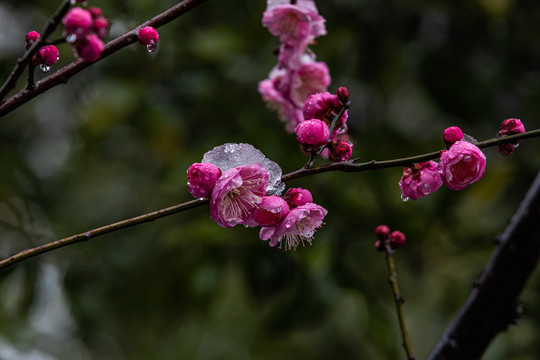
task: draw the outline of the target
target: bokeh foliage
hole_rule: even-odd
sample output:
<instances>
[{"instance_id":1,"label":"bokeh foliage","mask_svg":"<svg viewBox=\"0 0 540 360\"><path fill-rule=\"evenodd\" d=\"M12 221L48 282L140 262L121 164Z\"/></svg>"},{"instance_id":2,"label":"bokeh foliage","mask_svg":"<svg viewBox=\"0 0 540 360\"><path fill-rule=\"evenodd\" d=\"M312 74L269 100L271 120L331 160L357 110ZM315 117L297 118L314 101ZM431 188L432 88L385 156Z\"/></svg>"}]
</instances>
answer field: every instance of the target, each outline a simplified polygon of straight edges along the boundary
<instances>
[{"instance_id":1,"label":"bokeh foliage","mask_svg":"<svg viewBox=\"0 0 540 360\"><path fill-rule=\"evenodd\" d=\"M208 218L208 208L200 208L49 253L4 270L0 275L0 359L395 359L404 358L383 256L373 250L374 228L383 222L408 234L408 245L397 253L397 264L413 346L419 359L426 355L463 302L492 250L494 236L502 231L540 166L538 141L526 140L511 157L501 157L494 148L485 150L489 165L483 179L460 193L443 188L426 199L402 203L398 186L400 168L363 173L328 173L293 181L287 185L308 188L329 213L312 246L285 253L259 241L257 229L221 229ZM185 185L185 170L211 148L226 142L250 142L289 173L306 163L293 137L262 103L256 87L277 61L272 52L278 42L259 23L266 3L262 0L211 0L160 30L158 52L149 55L142 46L132 46L100 62L0 120L0 255L4 257L22 249L191 199ZM316 4L327 19L328 34L312 46L319 59L328 63L333 79L330 92L344 85L351 91L349 130L355 144L354 156L367 160L396 158L442 149L442 129L455 124L479 140L494 137L503 118L519 117L528 129L540 128L540 5L534 0L417 1L333 0ZM8 28L0 38L0 70L4 79L23 50L24 33L40 29L58 3L27 0L0 3L0 22ZM522 297L526 304L522 320L493 343L484 359L533 360L540 356L537 339L540 328L540 278L536 273ZM119 35L174 4L171 0L93 1L113 23L110 36ZM61 65L73 60L66 46L62 46Z\"/></svg>"}]
</instances>

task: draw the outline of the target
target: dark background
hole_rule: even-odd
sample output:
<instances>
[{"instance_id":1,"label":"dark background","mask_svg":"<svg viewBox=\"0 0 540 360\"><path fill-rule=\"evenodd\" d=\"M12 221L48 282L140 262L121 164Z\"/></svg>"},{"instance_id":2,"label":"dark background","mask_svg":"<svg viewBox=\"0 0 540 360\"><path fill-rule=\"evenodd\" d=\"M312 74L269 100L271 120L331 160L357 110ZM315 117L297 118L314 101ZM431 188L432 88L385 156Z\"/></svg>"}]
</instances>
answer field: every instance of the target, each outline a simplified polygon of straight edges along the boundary
<instances>
[{"instance_id":1,"label":"dark background","mask_svg":"<svg viewBox=\"0 0 540 360\"><path fill-rule=\"evenodd\" d=\"M419 359L425 357L461 305L492 250L494 236L502 232L540 166L540 144L535 139L523 141L512 157L501 157L495 148L486 149L487 171L480 181L459 193L444 188L424 199L402 203L398 184L401 168L361 173L327 173L290 182L287 186L308 188L329 212L311 247L285 253L259 240L257 229L222 229L210 220L206 206L46 254L0 272L0 359L356 359L399 359L404 357L384 257L373 248L375 226L383 223L406 233L408 241L396 258L412 345ZM278 42L259 24L266 4L261 0L211 0L161 29L158 51L150 55L138 44L112 55L0 120L0 254L2 258L26 248L192 199L186 189L186 169L212 147L228 142L248 142L280 164L285 174L301 167L307 160L275 114L266 109L256 89L277 61L272 52ZM495 136L503 119L521 118L527 129L540 128L540 6L536 0L383 1L379 0L317 1L320 13L326 17L328 34L311 47L320 61L328 62L332 77L331 92L344 85L352 92L348 131L355 144L353 156L366 160L399 158L442 149L441 130L454 124L481 141ZM5 79L24 50L24 35L30 30L39 30L61 1L5 1L0 4L0 76ZM510 331L497 337L484 358L526 360L539 359L540 279L537 271L523 294L524 316ZM175 4L172 0L92 1L112 21L110 40ZM61 61L52 71L74 60L67 45L61 45Z\"/></svg>"}]
</instances>

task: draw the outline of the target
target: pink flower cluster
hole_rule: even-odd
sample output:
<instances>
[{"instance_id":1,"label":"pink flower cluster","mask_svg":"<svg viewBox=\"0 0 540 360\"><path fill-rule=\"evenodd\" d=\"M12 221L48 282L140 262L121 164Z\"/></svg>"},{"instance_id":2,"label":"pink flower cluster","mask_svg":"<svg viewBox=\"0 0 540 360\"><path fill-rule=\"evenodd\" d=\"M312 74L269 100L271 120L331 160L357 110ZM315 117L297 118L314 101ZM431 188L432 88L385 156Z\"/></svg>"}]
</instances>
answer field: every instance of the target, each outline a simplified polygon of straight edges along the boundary
<instances>
[{"instance_id":1,"label":"pink flower cluster","mask_svg":"<svg viewBox=\"0 0 540 360\"><path fill-rule=\"evenodd\" d=\"M304 120L302 112L305 102L310 95L325 91L331 81L327 65L323 62L317 62L312 52L306 51L308 46L318 37L326 34L325 20L319 13L313 0L300 0L293 2L289 0L268 0L266 10L263 15L262 24L269 29L270 33L278 37L280 42L278 63L271 71L268 78L259 83L258 89L263 99L271 109L275 110L282 121L286 123L286 131L293 133L298 124Z\"/></svg>"},{"instance_id":2,"label":"pink flower cluster","mask_svg":"<svg viewBox=\"0 0 540 360\"><path fill-rule=\"evenodd\" d=\"M51 65L55 64L59 59L59 52L55 45L47 45L40 48L37 53L33 56L32 61L34 65L39 65L45 72L49 71ZM27 50L40 38L40 34L36 31L32 31L25 35L25 44Z\"/></svg>"},{"instance_id":3,"label":"pink flower cluster","mask_svg":"<svg viewBox=\"0 0 540 360\"><path fill-rule=\"evenodd\" d=\"M102 16L102 12L100 8L94 7L87 9L79 7L72 7L64 17L62 21L64 25L64 35L68 43L72 44L73 51L86 61L92 62L96 61L100 58L103 51L104 45L102 40L107 36L109 30L110 24L106 18Z\"/></svg>"},{"instance_id":4,"label":"pink flower cluster","mask_svg":"<svg viewBox=\"0 0 540 360\"><path fill-rule=\"evenodd\" d=\"M262 226L259 235L261 240L270 240L269 245L283 247L287 250L296 248L300 244L311 243L313 235L317 228L321 226L327 210L313 202L312 194L307 190L299 188L289 189L283 198L277 195L267 195L270 173L258 162L233 167L229 169L221 169L211 163L202 162L191 165L187 172L189 192L196 198L210 197L210 218L220 226L227 228L242 224L249 227ZM216 162L221 163L219 157Z\"/></svg>"},{"instance_id":5,"label":"pink flower cluster","mask_svg":"<svg viewBox=\"0 0 540 360\"><path fill-rule=\"evenodd\" d=\"M401 248L405 244L406 238L403 232L399 231L395 231L391 232L390 228L386 225L379 225L375 230L375 234L378 239L374 245L377 251L383 252L387 251L387 245L393 250Z\"/></svg>"},{"instance_id":6,"label":"pink flower cluster","mask_svg":"<svg viewBox=\"0 0 540 360\"><path fill-rule=\"evenodd\" d=\"M464 135L459 128L455 127L447 128L443 133L443 139L447 145L448 149L441 152L439 163L432 161L417 163L410 167L406 167L399 182L403 200L422 198L437 190L443 184L452 190L458 191L477 181L483 176L486 166L486 157L476 145L462 140Z\"/></svg>"},{"instance_id":7,"label":"pink flower cluster","mask_svg":"<svg viewBox=\"0 0 540 360\"><path fill-rule=\"evenodd\" d=\"M302 146L304 151L314 154L322 148L320 147L326 147L322 155L334 162L344 161L349 160L352 155L353 144L346 138L348 112L345 107L348 103L349 97L349 91L344 87L340 87L335 95L328 92L317 93L310 96L306 101L303 110L303 117L305 120L299 123L295 131L297 140Z\"/></svg>"}]
</instances>

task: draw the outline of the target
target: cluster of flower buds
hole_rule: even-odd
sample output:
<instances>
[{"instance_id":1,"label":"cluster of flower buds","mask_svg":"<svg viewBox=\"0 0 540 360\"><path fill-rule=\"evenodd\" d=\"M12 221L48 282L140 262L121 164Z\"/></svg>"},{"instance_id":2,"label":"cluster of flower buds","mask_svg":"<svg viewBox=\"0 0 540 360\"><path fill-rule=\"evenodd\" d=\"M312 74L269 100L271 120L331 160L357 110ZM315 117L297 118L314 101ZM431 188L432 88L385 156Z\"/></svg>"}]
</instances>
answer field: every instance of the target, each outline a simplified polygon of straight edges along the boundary
<instances>
[{"instance_id":1,"label":"cluster of flower buds","mask_svg":"<svg viewBox=\"0 0 540 360\"><path fill-rule=\"evenodd\" d=\"M416 163L411 166L404 169L403 174L399 182L403 201L410 199L415 200L426 196L440 188L442 184L446 185L450 189L458 191L477 181L483 176L486 166L486 158L482 151L475 145L464 140L464 133L457 127L454 126L446 129L443 133L443 140L447 146L447 150L442 150L439 162L431 161Z\"/></svg>"},{"instance_id":2,"label":"cluster of flower buds","mask_svg":"<svg viewBox=\"0 0 540 360\"><path fill-rule=\"evenodd\" d=\"M64 17L62 21L64 25L64 34L66 41L72 45L72 50L83 59L90 62L95 62L100 58L104 48L103 39L107 36L110 26L109 21L103 16L100 8L94 7L87 9L80 7L72 7Z\"/></svg>"},{"instance_id":3,"label":"cluster of flower buds","mask_svg":"<svg viewBox=\"0 0 540 360\"><path fill-rule=\"evenodd\" d=\"M391 232L390 228L386 225L380 225L375 229L375 234L378 239L374 245L377 251L383 252L387 250L387 245L393 250L401 248L405 243L406 238L404 234L400 231L395 231Z\"/></svg>"},{"instance_id":4,"label":"cluster of flower buds","mask_svg":"<svg viewBox=\"0 0 540 360\"><path fill-rule=\"evenodd\" d=\"M48 72L50 70L50 66L56 63L59 59L59 52L55 45L47 45L40 48L37 53L33 56L32 61L34 65L39 65L41 70L44 72ZM40 38L40 34L36 31L32 31L25 35L25 45L27 50Z\"/></svg>"},{"instance_id":5,"label":"cluster of flower buds","mask_svg":"<svg viewBox=\"0 0 540 360\"><path fill-rule=\"evenodd\" d=\"M349 91L344 87L340 87L335 95L328 92L317 93L310 96L306 101L303 110L303 116L304 120L298 124L295 131L297 140L302 146L304 151L310 153L317 153L322 147L326 147L321 154L334 162L337 162L349 160L352 154L353 143L346 136L348 114L347 109L349 101Z\"/></svg>"},{"instance_id":6,"label":"cluster of flower buds","mask_svg":"<svg viewBox=\"0 0 540 360\"><path fill-rule=\"evenodd\" d=\"M157 44L159 40L159 35L156 29L152 27L148 26L141 28L138 33L138 38L139 42L147 48L148 52L155 52L157 48Z\"/></svg>"},{"instance_id":7,"label":"cluster of flower buds","mask_svg":"<svg viewBox=\"0 0 540 360\"><path fill-rule=\"evenodd\" d=\"M510 118L503 121L501 125L500 131L498 132L497 137L504 137L512 135L520 134L525 132L525 127L519 119ZM520 141L519 140L512 142L499 145L498 150L501 155L511 155L516 147L518 147Z\"/></svg>"},{"instance_id":8,"label":"cluster of flower buds","mask_svg":"<svg viewBox=\"0 0 540 360\"><path fill-rule=\"evenodd\" d=\"M291 133L295 130L297 125L304 120L302 113L304 103L310 95L326 90L331 81L327 65L323 62L317 62L313 53L307 50L308 46L313 43L315 38L326 34L325 20L319 13L313 0L292 1L288 0L268 0L266 10L263 15L262 24L267 27L272 35L279 37L280 47L279 45L278 63L271 71L268 78L259 83L258 89L263 99L271 109L276 110L281 120L286 123L286 130Z\"/></svg>"},{"instance_id":9,"label":"cluster of flower buds","mask_svg":"<svg viewBox=\"0 0 540 360\"><path fill-rule=\"evenodd\" d=\"M326 209L314 203L311 193L307 190L299 188L289 189L283 197L270 193L275 189L270 189L269 185L276 181L271 179L281 175L281 169L276 170L277 164L262 159L268 170L259 162L250 162L254 159L253 154L259 151L247 144L226 144L215 148L203 158L216 163L206 162L192 164L187 172L188 184L188 190L195 198L210 197L210 218L219 225L226 228L241 225L249 227L262 226L259 235L261 240L270 240L268 245L283 247L287 250L296 248L300 244L311 243L313 235L317 228L321 226L327 213ZM243 161L247 163L239 166Z\"/></svg>"}]
</instances>

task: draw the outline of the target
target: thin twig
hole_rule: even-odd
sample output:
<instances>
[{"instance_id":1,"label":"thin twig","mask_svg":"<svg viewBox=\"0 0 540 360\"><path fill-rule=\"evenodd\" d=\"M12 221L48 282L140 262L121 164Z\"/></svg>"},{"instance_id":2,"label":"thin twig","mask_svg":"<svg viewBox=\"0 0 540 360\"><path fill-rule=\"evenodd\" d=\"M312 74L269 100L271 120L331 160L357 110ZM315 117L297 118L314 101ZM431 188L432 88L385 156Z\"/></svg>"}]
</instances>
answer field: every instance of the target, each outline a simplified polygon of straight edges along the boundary
<instances>
[{"instance_id":1,"label":"thin twig","mask_svg":"<svg viewBox=\"0 0 540 360\"><path fill-rule=\"evenodd\" d=\"M406 324L403 308L404 298L400 292L398 282L397 275L394 258L394 251L390 245L388 241L385 245L385 254L386 260L389 276L388 280L393 292L400 328L403 340L403 346L407 355L407 360L415 360L415 358L410 341Z\"/></svg>"},{"instance_id":2,"label":"thin twig","mask_svg":"<svg viewBox=\"0 0 540 360\"><path fill-rule=\"evenodd\" d=\"M44 45L50 35L56 28L71 6L70 0L64 0L55 13L46 24L39 37L18 61L13 70L0 88L0 101L3 106L3 100L9 91L14 88L17 81L23 72L26 64L30 63L33 55ZM28 87L32 89L32 86Z\"/></svg>"},{"instance_id":3,"label":"thin twig","mask_svg":"<svg viewBox=\"0 0 540 360\"><path fill-rule=\"evenodd\" d=\"M82 233L24 250L14 255L0 261L0 269L4 268L34 256L63 247L92 239L92 238L144 223L153 221L157 219L181 212L207 204L210 201L207 198L203 199L197 199L163 209L111 224Z\"/></svg>"},{"instance_id":4,"label":"thin twig","mask_svg":"<svg viewBox=\"0 0 540 360\"><path fill-rule=\"evenodd\" d=\"M63 83L67 83L69 79L84 69L127 46L132 44L138 41L138 30L143 27L150 26L157 28L168 23L208 0L185 0L179 3L142 24L106 44L100 58L95 62L91 62L85 61L80 58L75 60L47 77L37 82L32 90L23 89L0 104L0 117L4 116L39 95L53 87ZM34 44L31 49L33 49L36 44Z\"/></svg>"}]
</instances>

